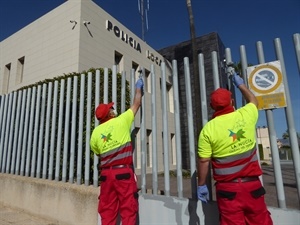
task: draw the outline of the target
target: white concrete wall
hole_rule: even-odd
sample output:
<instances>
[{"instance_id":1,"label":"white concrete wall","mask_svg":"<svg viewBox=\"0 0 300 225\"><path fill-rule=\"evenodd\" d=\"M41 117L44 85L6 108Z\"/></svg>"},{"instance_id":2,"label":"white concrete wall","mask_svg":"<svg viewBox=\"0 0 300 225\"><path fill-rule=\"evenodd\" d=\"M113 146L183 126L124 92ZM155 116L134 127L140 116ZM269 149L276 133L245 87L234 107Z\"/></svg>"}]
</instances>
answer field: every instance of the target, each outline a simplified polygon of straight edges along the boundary
<instances>
[{"instance_id":1,"label":"white concrete wall","mask_svg":"<svg viewBox=\"0 0 300 225\"><path fill-rule=\"evenodd\" d=\"M88 224L90 225L98 223L98 215L97 211L99 188L97 187L79 185L52 181L19 176L6 174L0 174L0 202L8 206L21 209L31 214L50 219L56 220L61 224L73 225ZM183 198L147 195L141 195L139 198L139 225L186 225L184 224L218 225L218 211L216 202L201 205L200 201ZM269 207L274 225L298 225L300 220L300 210L286 210Z\"/></svg>"},{"instance_id":2,"label":"white concrete wall","mask_svg":"<svg viewBox=\"0 0 300 225\"><path fill-rule=\"evenodd\" d=\"M97 212L99 188L88 186L38 179L14 175L0 174L0 202L6 205L23 210L31 214L50 219L56 220L64 224L74 225L85 224L97 224L98 219L97 216Z\"/></svg>"},{"instance_id":3,"label":"white concrete wall","mask_svg":"<svg viewBox=\"0 0 300 225\"><path fill-rule=\"evenodd\" d=\"M169 225L173 224L184 225L192 224L211 225L219 225L219 219L218 210L216 202L209 203L207 204L203 204L199 201L194 201L190 199L181 199L172 197L158 196L146 196L146 195L139 198L140 207L139 211L140 219L140 225L148 225L152 224L159 225ZM273 225L298 225L300 220L300 211L296 210L286 209L287 210L272 207L268 207L270 213L273 220Z\"/></svg>"}]
</instances>

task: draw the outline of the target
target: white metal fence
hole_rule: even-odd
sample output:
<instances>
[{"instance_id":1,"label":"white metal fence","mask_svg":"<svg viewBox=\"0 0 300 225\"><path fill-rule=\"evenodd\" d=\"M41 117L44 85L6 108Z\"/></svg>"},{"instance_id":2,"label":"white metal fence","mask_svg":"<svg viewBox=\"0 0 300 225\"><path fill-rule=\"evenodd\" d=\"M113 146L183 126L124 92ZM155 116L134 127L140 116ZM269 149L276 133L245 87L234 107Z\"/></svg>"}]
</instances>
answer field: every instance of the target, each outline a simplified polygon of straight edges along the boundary
<instances>
[{"instance_id":1,"label":"white metal fence","mask_svg":"<svg viewBox=\"0 0 300 225\"><path fill-rule=\"evenodd\" d=\"M99 125L94 119L94 107L100 103L100 97L106 102L110 100L119 103L121 112L129 105L126 93L126 85L124 73L122 77L121 87L117 88L117 79L116 66L113 66L111 75L106 67L102 72L98 70L94 73L90 72L76 76L41 84L1 96L0 109L0 165L1 173L7 173L72 183L98 186L98 158L90 151L89 140L93 127ZM196 155L194 135L190 81L189 60L186 56L184 60L184 73L186 84L187 120L188 128L190 161L191 185L192 198L196 198ZM178 81L177 60L172 60L172 68L174 107L174 117L175 129L174 140L176 148L173 152L176 154L177 188L178 197L182 197L183 188L182 183L180 115L178 97ZM152 139L152 148L147 150L152 151L152 186L153 194L157 196L157 177L158 173L157 164L157 154L156 137L162 133L156 133L157 121L155 107L158 96L156 96L156 73L151 65L151 87L150 102L143 101L143 106L147 104L152 105L150 116L152 120L151 128L154 135ZM165 182L164 191L166 196L170 196L170 179L169 175L170 165L169 160L170 142L168 118L168 113L166 105L166 85L161 85L162 109L162 120L163 150L164 176ZM142 194L146 193L146 185L147 157L145 117L141 115L139 124L140 136L140 148L141 188ZM204 65L203 55L199 53L199 69L200 79L202 108L203 121L208 121L206 99ZM279 152L272 151L276 180L282 181L279 161L276 157ZM284 209L284 204L283 182L277 182L278 199ZM241 46L241 60L244 72L246 70L247 64L244 46ZM160 74L162 84L166 84L166 65L162 62ZM133 69L130 73L129 88L134 91L135 73ZM217 70L213 70L215 88L218 88L219 75ZM299 165L295 164L297 187L299 191ZM226 61L231 62L230 49L226 49ZM294 152L294 163L299 162L299 152ZM279 43L277 49L279 59L283 60ZM103 96L101 96L100 84L101 76L103 80ZM213 65L218 64L218 58L212 57ZM141 107L141 114L145 115L145 107ZM107 82L110 75L112 82ZM134 92L130 91L131 100ZM111 93L107 94L110 86ZM119 91L120 97L116 98ZM258 46L258 52L262 51Z\"/></svg>"},{"instance_id":2,"label":"white metal fence","mask_svg":"<svg viewBox=\"0 0 300 225\"><path fill-rule=\"evenodd\" d=\"M100 98L100 70L96 70L94 74L90 72L78 76L74 76L41 84L1 96L0 115L0 125L1 129L0 138L0 168L2 173L9 173L13 174L73 183L90 185L91 184L98 185L98 177L93 175L93 171L98 175L97 160L90 151L89 142L91 131L97 124L93 114L95 105L99 104ZM108 82L109 70L106 68L102 74L105 80L104 87L108 90L109 83ZM117 74L114 73L111 80L116 86ZM124 94L121 102L126 102L126 97ZM109 99L105 96L106 101Z\"/></svg>"}]
</instances>

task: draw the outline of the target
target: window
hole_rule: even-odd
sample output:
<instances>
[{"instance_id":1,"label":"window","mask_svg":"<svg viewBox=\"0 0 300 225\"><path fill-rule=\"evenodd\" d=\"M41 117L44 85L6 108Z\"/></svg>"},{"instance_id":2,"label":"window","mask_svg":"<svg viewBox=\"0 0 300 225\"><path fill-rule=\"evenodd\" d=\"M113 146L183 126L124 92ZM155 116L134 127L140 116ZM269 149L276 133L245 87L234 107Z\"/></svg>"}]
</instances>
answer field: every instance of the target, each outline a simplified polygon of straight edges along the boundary
<instances>
[{"instance_id":1,"label":"window","mask_svg":"<svg viewBox=\"0 0 300 225\"><path fill-rule=\"evenodd\" d=\"M132 69L134 69L135 73L135 77L134 75L135 78L138 77L138 73L139 75L138 70L139 64L138 64L134 62L132 62ZM130 75L131 77L131 73L130 71Z\"/></svg>"},{"instance_id":2,"label":"window","mask_svg":"<svg viewBox=\"0 0 300 225\"><path fill-rule=\"evenodd\" d=\"M133 62L132 63L132 69L133 69L137 72L139 65L137 63Z\"/></svg>"},{"instance_id":3,"label":"window","mask_svg":"<svg viewBox=\"0 0 300 225\"><path fill-rule=\"evenodd\" d=\"M147 138L146 136L147 141L146 146L147 162L147 167L152 167L152 150L151 152L152 148L152 134L151 130L148 130L147 128Z\"/></svg>"},{"instance_id":4,"label":"window","mask_svg":"<svg viewBox=\"0 0 300 225\"><path fill-rule=\"evenodd\" d=\"M11 63L10 63L6 65L4 69L4 74L2 86L2 91L3 89L2 93L7 93L8 91L9 82L11 69Z\"/></svg>"},{"instance_id":5,"label":"window","mask_svg":"<svg viewBox=\"0 0 300 225\"><path fill-rule=\"evenodd\" d=\"M144 85L144 88L146 92L151 93L151 80L150 71L145 69Z\"/></svg>"},{"instance_id":6,"label":"window","mask_svg":"<svg viewBox=\"0 0 300 225\"><path fill-rule=\"evenodd\" d=\"M172 89L172 85L170 83L166 82L166 99L167 111L169 111L173 113L174 111L174 101ZM160 86L162 92L162 87L161 80L160 78ZM165 94L161 92L161 95ZM162 103L163 105L163 100Z\"/></svg>"},{"instance_id":7,"label":"window","mask_svg":"<svg viewBox=\"0 0 300 225\"><path fill-rule=\"evenodd\" d=\"M120 53L116 51L115 52L115 57L114 61L115 59L115 64L117 67L117 72L119 72L119 73L123 71L124 70L123 55Z\"/></svg>"},{"instance_id":8,"label":"window","mask_svg":"<svg viewBox=\"0 0 300 225\"><path fill-rule=\"evenodd\" d=\"M172 164L175 165L176 165L176 147L175 134L171 133L171 156Z\"/></svg>"},{"instance_id":9,"label":"window","mask_svg":"<svg viewBox=\"0 0 300 225\"><path fill-rule=\"evenodd\" d=\"M23 79L23 75L24 67L25 58L24 56L20 58L19 57L17 64L17 69L16 80L16 84L18 84L22 83Z\"/></svg>"},{"instance_id":10,"label":"window","mask_svg":"<svg viewBox=\"0 0 300 225\"><path fill-rule=\"evenodd\" d=\"M165 84L167 85L167 92L168 100L167 102L169 106L169 111L173 113L174 113L174 105L173 90L172 85L169 83Z\"/></svg>"}]
</instances>

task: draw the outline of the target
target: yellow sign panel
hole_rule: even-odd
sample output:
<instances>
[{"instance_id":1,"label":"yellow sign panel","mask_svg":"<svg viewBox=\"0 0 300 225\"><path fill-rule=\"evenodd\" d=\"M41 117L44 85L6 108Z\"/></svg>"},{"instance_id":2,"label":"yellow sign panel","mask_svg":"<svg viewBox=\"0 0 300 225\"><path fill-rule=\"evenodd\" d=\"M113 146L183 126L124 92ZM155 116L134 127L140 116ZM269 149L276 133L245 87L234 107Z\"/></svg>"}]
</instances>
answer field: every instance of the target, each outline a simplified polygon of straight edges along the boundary
<instances>
[{"instance_id":1,"label":"yellow sign panel","mask_svg":"<svg viewBox=\"0 0 300 225\"><path fill-rule=\"evenodd\" d=\"M280 92L282 93L278 93L266 95L256 96L256 97L258 101L258 109L261 110L273 108L281 108L286 106L285 98L284 93Z\"/></svg>"},{"instance_id":2,"label":"yellow sign panel","mask_svg":"<svg viewBox=\"0 0 300 225\"><path fill-rule=\"evenodd\" d=\"M261 110L279 108L286 107L286 103L284 87L283 80L280 63L279 61L275 61L269 63L257 65L256 66L248 67L247 70L249 88L254 94L258 100L259 103L258 108Z\"/></svg>"}]
</instances>

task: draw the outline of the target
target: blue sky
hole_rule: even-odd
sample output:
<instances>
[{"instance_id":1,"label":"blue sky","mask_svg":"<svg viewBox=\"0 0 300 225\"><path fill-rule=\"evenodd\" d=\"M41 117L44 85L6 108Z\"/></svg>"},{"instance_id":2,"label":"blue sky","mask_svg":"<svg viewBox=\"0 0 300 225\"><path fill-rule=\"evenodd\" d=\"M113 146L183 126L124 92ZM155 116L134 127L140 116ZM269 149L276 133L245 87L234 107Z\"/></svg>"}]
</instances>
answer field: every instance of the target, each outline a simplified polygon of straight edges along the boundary
<instances>
[{"instance_id":1,"label":"blue sky","mask_svg":"<svg viewBox=\"0 0 300 225\"><path fill-rule=\"evenodd\" d=\"M256 53L256 42L261 41L263 45L265 56L265 62L276 61L274 45L274 39L279 37L282 45L291 99L296 131L300 133L300 75L297 65L293 40L293 34L300 33L300 0L254 0L250 1L232 0L192 0L194 19L197 37L212 32L217 32L226 47L231 49L232 57L233 61L239 62L239 49L240 45L244 45L246 49L248 62L255 65L258 64ZM190 38L188 15L185 0L149 0L148 23L149 28L145 35L145 41L155 49L159 49L185 41ZM56 7L65 2L65 0L50 0L46 1L36 0L2 0L0 10L0 41L1 41ZM142 38L142 26L140 16L138 9L138 0L132 0L128 1L120 0L94 0L98 5L114 17L138 36ZM274 123L277 136L280 138L287 128L284 109L273 110ZM260 117L257 126L267 126L265 111L260 111Z\"/></svg>"}]
</instances>

